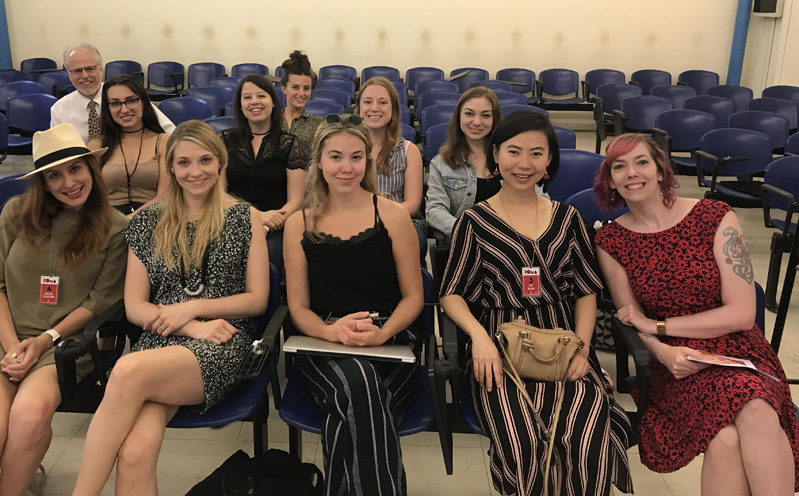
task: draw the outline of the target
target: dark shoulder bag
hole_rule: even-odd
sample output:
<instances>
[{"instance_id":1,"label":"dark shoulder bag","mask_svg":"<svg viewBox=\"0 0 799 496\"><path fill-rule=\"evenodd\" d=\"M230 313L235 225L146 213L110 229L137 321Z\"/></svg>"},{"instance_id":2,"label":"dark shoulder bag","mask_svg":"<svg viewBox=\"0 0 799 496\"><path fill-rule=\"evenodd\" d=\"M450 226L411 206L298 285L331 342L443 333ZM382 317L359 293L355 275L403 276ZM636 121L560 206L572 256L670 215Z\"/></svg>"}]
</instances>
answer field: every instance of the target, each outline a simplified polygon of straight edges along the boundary
<instances>
[{"instance_id":1,"label":"dark shoulder bag","mask_svg":"<svg viewBox=\"0 0 799 496\"><path fill-rule=\"evenodd\" d=\"M301 462L296 456L281 450L271 449L265 453L251 458L241 449L232 455L206 478L191 489L185 496L322 496L324 487L322 473L315 465Z\"/></svg>"}]
</instances>

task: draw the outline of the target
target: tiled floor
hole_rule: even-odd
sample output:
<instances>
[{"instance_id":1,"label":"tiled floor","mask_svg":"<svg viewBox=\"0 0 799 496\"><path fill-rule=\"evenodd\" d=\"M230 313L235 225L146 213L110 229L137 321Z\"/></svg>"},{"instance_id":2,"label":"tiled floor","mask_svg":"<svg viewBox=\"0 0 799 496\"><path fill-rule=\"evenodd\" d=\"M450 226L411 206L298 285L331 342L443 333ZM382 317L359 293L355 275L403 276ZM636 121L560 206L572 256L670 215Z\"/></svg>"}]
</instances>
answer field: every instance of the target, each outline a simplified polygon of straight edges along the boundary
<instances>
[{"instance_id":1,"label":"tiled floor","mask_svg":"<svg viewBox=\"0 0 799 496\"><path fill-rule=\"evenodd\" d=\"M487 465L487 439L476 435L455 435L454 475L446 476L436 434L423 433L403 438L402 445L410 496L432 495L483 496L497 494L492 490ZM234 451L241 448L251 453L251 424L237 423L220 429L168 430L159 463L159 490L163 496L183 495L192 485L206 476ZM54 437L43 464L47 472L44 495L69 495L77 475L83 443L90 419L89 415L57 414L53 425ZM682 470L672 474L655 474L641 465L635 447L629 453L636 493L645 496L686 496L699 495L699 479L701 468L701 457ZM768 261L771 232L763 227L762 212L758 210L738 210L738 215L741 220L753 258L757 281L764 285ZM799 377L799 339L793 321L799 300L797 295L792 306L780 356L789 377ZM273 410L269 422L270 446L288 450L287 429ZM304 435L304 459L321 466L322 456L318 435ZM0 168L4 172L31 169L30 157L10 157ZM680 177L681 195L699 198L702 193L691 178ZM578 148L594 151L594 134L589 132L578 132ZM606 369L613 371L613 357L606 352L600 357ZM766 325L769 335L774 321L774 314L766 312ZM102 494L113 495L113 476ZM620 398L628 409L631 404L631 398ZM792 391L799 396L799 388Z\"/></svg>"}]
</instances>

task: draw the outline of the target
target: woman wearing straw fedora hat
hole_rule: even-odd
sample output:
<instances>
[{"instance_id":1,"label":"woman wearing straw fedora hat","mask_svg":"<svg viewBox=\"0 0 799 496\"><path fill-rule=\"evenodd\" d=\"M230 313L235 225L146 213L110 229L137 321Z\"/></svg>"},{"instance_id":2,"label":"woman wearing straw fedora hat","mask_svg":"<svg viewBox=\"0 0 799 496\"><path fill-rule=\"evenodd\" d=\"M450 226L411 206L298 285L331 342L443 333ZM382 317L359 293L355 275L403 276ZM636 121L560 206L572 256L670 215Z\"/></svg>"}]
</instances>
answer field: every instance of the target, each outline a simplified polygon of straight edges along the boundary
<instances>
[{"instance_id":1,"label":"woman wearing straw fedora hat","mask_svg":"<svg viewBox=\"0 0 799 496\"><path fill-rule=\"evenodd\" d=\"M24 176L33 178L25 194L9 201L0 214L0 369L4 377L0 377L0 494L10 496L24 495L35 472L48 448L52 434L50 424L60 397L52 347L60 338L70 336L80 339L80 331L96 315L102 312L122 296L127 246L123 234L127 219L109 206L96 158L105 150L89 151L75 129L67 123L35 134L33 138L34 171ZM83 377L91 371L91 361L78 363L77 374Z\"/></svg>"}]
</instances>

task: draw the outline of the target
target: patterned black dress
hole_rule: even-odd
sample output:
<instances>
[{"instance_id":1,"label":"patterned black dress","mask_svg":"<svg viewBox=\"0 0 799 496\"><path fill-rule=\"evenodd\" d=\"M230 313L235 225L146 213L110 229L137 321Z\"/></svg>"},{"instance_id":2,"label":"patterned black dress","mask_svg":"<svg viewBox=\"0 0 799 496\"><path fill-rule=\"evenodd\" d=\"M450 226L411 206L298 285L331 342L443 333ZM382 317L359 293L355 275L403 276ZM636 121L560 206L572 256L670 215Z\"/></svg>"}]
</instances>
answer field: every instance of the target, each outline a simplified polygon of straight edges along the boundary
<instances>
[{"instance_id":1,"label":"patterned black dress","mask_svg":"<svg viewBox=\"0 0 799 496\"><path fill-rule=\"evenodd\" d=\"M239 330L230 340L220 346L209 341L182 336L160 336L153 332L144 331L131 351L161 348L177 345L186 347L196 356L200 365L206 401L194 410L201 414L221 400L234 384L235 375L252 341L255 328L255 319L230 319L228 322ZM225 222L219 238L212 243L207 252L207 270L195 269L186 277L187 286L193 290L199 288L202 279L201 272L205 272L204 285L206 290L195 298L218 298L244 293L248 254L252 231L249 203L239 203L228 208L225 213ZM126 237L132 251L147 269L150 286L150 301L154 304L175 304L191 298L185 291L182 275L167 269L163 259L154 260L155 246L154 231L162 213L162 204L153 204L133 217L126 231ZM197 222L189 222L187 226L190 244L194 242Z\"/></svg>"},{"instance_id":2,"label":"patterned black dress","mask_svg":"<svg viewBox=\"0 0 799 496\"><path fill-rule=\"evenodd\" d=\"M522 316L528 324L546 328L560 327L574 330L574 309L577 298L598 292L602 286L594 253L579 215L573 207L553 201L550 224L536 240L520 235L496 213L487 202L482 202L460 215L454 226L450 256L443 278L441 296L459 295L467 301L481 324L492 336L500 324ZM545 423L551 426L557 397L562 394L564 399L555 436L549 494L592 495L609 495L612 483L624 492L633 492L626 453L631 444L632 430L628 419L603 376L595 355L592 350L589 357L591 367L585 377L577 381L544 382L526 381L526 389ZM503 375L503 386L488 392L475 381L469 368L474 406L484 431L491 439L491 471L494 488L502 495L542 495L547 445L541 439L529 408L513 382ZM541 298L521 298L521 267L531 265L541 267Z\"/></svg>"}]
</instances>

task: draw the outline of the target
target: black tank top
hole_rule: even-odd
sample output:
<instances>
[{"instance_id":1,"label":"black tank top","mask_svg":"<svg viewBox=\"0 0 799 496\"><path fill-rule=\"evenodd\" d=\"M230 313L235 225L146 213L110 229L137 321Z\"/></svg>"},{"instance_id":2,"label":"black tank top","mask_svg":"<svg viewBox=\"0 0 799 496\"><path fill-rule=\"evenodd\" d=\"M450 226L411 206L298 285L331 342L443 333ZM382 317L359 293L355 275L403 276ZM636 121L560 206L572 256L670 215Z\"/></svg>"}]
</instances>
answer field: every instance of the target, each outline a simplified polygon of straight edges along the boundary
<instances>
[{"instance_id":1,"label":"black tank top","mask_svg":"<svg viewBox=\"0 0 799 496\"><path fill-rule=\"evenodd\" d=\"M399 286L391 239L379 216L377 208L377 197L373 196L375 219L374 226L346 240L322 233L325 238L320 242L313 242L308 236L307 226L303 236L302 245L307 261L310 290L310 307L317 314L323 316L330 314L341 316L358 311L375 311L388 315L393 311L402 297Z\"/></svg>"}]
</instances>

